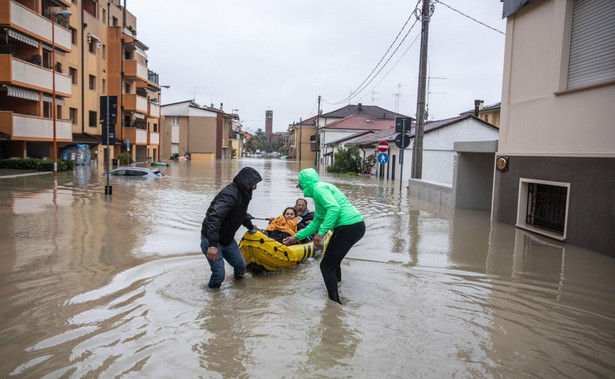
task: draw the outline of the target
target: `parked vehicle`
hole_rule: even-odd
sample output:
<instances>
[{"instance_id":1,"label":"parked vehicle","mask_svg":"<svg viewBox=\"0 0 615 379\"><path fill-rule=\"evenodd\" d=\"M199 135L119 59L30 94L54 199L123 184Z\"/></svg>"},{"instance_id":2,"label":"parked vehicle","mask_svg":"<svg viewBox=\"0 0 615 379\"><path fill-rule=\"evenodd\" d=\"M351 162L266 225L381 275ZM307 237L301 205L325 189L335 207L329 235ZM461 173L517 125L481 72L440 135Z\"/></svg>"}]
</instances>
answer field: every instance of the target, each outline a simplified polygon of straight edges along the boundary
<instances>
[{"instance_id":1,"label":"parked vehicle","mask_svg":"<svg viewBox=\"0 0 615 379\"><path fill-rule=\"evenodd\" d=\"M163 177L164 175L159 170L141 167L120 167L110 171L109 174L113 176L130 177L153 178Z\"/></svg>"},{"instance_id":2,"label":"parked vehicle","mask_svg":"<svg viewBox=\"0 0 615 379\"><path fill-rule=\"evenodd\" d=\"M63 147L61 154L61 159L65 159L74 161L78 165L86 165L90 163L91 157L91 150L87 144L71 144Z\"/></svg>"}]
</instances>

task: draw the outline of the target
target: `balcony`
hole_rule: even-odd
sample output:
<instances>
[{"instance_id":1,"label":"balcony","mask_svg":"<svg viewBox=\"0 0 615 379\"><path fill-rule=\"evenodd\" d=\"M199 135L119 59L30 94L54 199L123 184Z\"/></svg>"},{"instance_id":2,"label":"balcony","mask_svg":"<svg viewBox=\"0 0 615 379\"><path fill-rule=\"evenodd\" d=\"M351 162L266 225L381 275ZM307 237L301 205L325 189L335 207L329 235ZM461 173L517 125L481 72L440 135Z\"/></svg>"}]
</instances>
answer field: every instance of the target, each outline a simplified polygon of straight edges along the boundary
<instances>
[{"instance_id":1,"label":"balcony","mask_svg":"<svg viewBox=\"0 0 615 379\"><path fill-rule=\"evenodd\" d=\"M49 141L53 141L53 120L48 118L18 114L12 112L0 111L0 131L11 136L11 139L18 140ZM69 120L56 120L56 140L60 142L72 142L72 122Z\"/></svg>"},{"instance_id":2,"label":"balcony","mask_svg":"<svg viewBox=\"0 0 615 379\"><path fill-rule=\"evenodd\" d=\"M159 133L157 132L149 132L149 145L159 145Z\"/></svg>"},{"instance_id":3,"label":"balcony","mask_svg":"<svg viewBox=\"0 0 615 379\"><path fill-rule=\"evenodd\" d=\"M140 63L135 60L123 60L123 73L125 77L136 78L144 82L148 82L148 67Z\"/></svg>"},{"instance_id":4,"label":"balcony","mask_svg":"<svg viewBox=\"0 0 615 379\"><path fill-rule=\"evenodd\" d=\"M155 118L159 118L160 116L160 107L157 103L151 102L150 103L150 107L148 115L151 117Z\"/></svg>"},{"instance_id":5,"label":"balcony","mask_svg":"<svg viewBox=\"0 0 615 379\"><path fill-rule=\"evenodd\" d=\"M53 92L53 73L51 69L47 69L38 65L24 61L9 55L0 55L0 81L38 90L42 90L51 93ZM70 97L72 93L71 77L55 72L56 90L56 94L61 96Z\"/></svg>"},{"instance_id":6,"label":"balcony","mask_svg":"<svg viewBox=\"0 0 615 379\"><path fill-rule=\"evenodd\" d=\"M124 94L122 99L123 107L125 111L133 111L138 112L144 114L144 115L148 113L148 101L146 97L143 97L136 94Z\"/></svg>"},{"instance_id":7,"label":"balcony","mask_svg":"<svg viewBox=\"0 0 615 379\"><path fill-rule=\"evenodd\" d=\"M52 24L51 20L20 4L14 1L6 0L0 0L0 9L8 9L8 15L4 15L0 14L0 19L1 23L6 23L18 29L26 31L31 35L39 39L44 41L50 45L52 44ZM70 31L56 24L55 27L55 43L58 48L65 51L70 52L72 48ZM67 5L70 6L70 1Z\"/></svg>"}]
</instances>

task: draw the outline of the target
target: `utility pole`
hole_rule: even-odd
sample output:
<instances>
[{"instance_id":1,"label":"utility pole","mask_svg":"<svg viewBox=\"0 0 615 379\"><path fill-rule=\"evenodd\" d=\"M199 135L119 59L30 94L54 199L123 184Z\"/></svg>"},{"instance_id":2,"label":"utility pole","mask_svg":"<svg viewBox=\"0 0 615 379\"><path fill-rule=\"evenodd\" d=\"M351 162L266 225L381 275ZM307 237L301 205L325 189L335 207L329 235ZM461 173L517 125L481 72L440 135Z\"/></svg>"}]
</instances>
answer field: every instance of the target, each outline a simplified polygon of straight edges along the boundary
<instances>
[{"instance_id":1,"label":"utility pole","mask_svg":"<svg viewBox=\"0 0 615 379\"><path fill-rule=\"evenodd\" d=\"M318 170L319 166L320 141L319 134L320 109L321 103L321 97L319 94L318 99L318 105L317 116L315 124L315 149L316 147L315 156L315 169Z\"/></svg>"},{"instance_id":2,"label":"utility pole","mask_svg":"<svg viewBox=\"0 0 615 379\"><path fill-rule=\"evenodd\" d=\"M432 9L430 5L430 0L423 0L423 4L421 13L422 19L421 44L420 53L418 93L417 97L416 126L415 139L413 149L412 169L411 178L422 179L423 144L425 103L426 89L426 78L428 50L428 39L429 25Z\"/></svg>"},{"instance_id":3,"label":"utility pole","mask_svg":"<svg viewBox=\"0 0 615 379\"><path fill-rule=\"evenodd\" d=\"M301 162L302 158L302 118L300 118L299 125L299 162Z\"/></svg>"}]
</instances>

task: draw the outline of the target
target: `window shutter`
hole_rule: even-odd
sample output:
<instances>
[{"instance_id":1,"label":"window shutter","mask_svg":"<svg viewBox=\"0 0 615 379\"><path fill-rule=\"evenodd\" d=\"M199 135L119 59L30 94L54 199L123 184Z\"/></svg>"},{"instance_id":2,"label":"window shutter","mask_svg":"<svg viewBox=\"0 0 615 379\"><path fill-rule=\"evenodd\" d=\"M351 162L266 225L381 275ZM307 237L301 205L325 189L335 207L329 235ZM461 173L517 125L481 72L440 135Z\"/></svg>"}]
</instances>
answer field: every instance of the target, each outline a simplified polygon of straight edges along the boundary
<instances>
[{"instance_id":1,"label":"window shutter","mask_svg":"<svg viewBox=\"0 0 615 379\"><path fill-rule=\"evenodd\" d=\"M604 82L615 79L615 0L575 0L574 5L568 73L568 89L572 89Z\"/></svg>"}]
</instances>

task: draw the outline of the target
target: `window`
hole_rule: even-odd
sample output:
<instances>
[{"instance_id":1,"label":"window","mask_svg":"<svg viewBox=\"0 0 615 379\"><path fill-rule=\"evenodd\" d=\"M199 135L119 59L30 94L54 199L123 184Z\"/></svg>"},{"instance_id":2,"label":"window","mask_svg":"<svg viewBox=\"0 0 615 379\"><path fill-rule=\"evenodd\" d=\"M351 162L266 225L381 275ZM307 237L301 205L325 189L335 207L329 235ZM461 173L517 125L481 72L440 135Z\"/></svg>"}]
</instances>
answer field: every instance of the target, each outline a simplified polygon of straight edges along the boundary
<instances>
[{"instance_id":1,"label":"window","mask_svg":"<svg viewBox=\"0 0 615 379\"><path fill-rule=\"evenodd\" d=\"M114 15L112 18L112 26L118 26L118 20Z\"/></svg>"},{"instance_id":2,"label":"window","mask_svg":"<svg viewBox=\"0 0 615 379\"><path fill-rule=\"evenodd\" d=\"M93 54L96 54L96 46L97 42L95 38L90 38L92 37L88 38L88 51Z\"/></svg>"},{"instance_id":3,"label":"window","mask_svg":"<svg viewBox=\"0 0 615 379\"><path fill-rule=\"evenodd\" d=\"M70 118L73 125L79 124L78 123L78 109L74 108L70 108L69 110L70 114Z\"/></svg>"},{"instance_id":4,"label":"window","mask_svg":"<svg viewBox=\"0 0 615 379\"><path fill-rule=\"evenodd\" d=\"M171 120L171 125L177 126L178 124L179 126L179 117L172 117Z\"/></svg>"},{"instance_id":5,"label":"window","mask_svg":"<svg viewBox=\"0 0 615 379\"><path fill-rule=\"evenodd\" d=\"M569 59L567 88L571 89L583 87L615 80L615 28L613 22L615 18L615 1L589 1L575 0L573 12Z\"/></svg>"},{"instance_id":6,"label":"window","mask_svg":"<svg viewBox=\"0 0 615 379\"><path fill-rule=\"evenodd\" d=\"M153 125L153 132L158 132L158 125L159 124L155 123Z\"/></svg>"},{"instance_id":7,"label":"window","mask_svg":"<svg viewBox=\"0 0 615 379\"><path fill-rule=\"evenodd\" d=\"M72 83L73 85L77 85L78 83L77 73L77 69L72 67L69 67L69 75L71 78Z\"/></svg>"},{"instance_id":8,"label":"window","mask_svg":"<svg viewBox=\"0 0 615 379\"><path fill-rule=\"evenodd\" d=\"M521 178L520 181L518 203L518 210L516 226L540 234L563 241L566 237L567 221L567 212L568 208L570 184L566 183L545 181Z\"/></svg>"},{"instance_id":9,"label":"window","mask_svg":"<svg viewBox=\"0 0 615 379\"><path fill-rule=\"evenodd\" d=\"M95 111L89 111L89 127L96 127L97 125L97 112Z\"/></svg>"},{"instance_id":10,"label":"window","mask_svg":"<svg viewBox=\"0 0 615 379\"><path fill-rule=\"evenodd\" d=\"M125 51L124 54L124 59L127 60L132 60L132 52L128 51Z\"/></svg>"},{"instance_id":11,"label":"window","mask_svg":"<svg viewBox=\"0 0 615 379\"><path fill-rule=\"evenodd\" d=\"M103 24L106 24L107 20L106 22L106 9L103 8L102 11L102 20Z\"/></svg>"},{"instance_id":12,"label":"window","mask_svg":"<svg viewBox=\"0 0 615 379\"><path fill-rule=\"evenodd\" d=\"M78 43L78 33L77 29L71 27L70 29L71 33L71 41L73 45L77 45Z\"/></svg>"},{"instance_id":13,"label":"window","mask_svg":"<svg viewBox=\"0 0 615 379\"><path fill-rule=\"evenodd\" d=\"M52 113L52 109L51 102L44 101L43 104L43 117L47 118L51 118L52 116L51 111Z\"/></svg>"},{"instance_id":14,"label":"window","mask_svg":"<svg viewBox=\"0 0 615 379\"><path fill-rule=\"evenodd\" d=\"M102 90L103 94L106 94L106 79L102 79Z\"/></svg>"},{"instance_id":15,"label":"window","mask_svg":"<svg viewBox=\"0 0 615 379\"><path fill-rule=\"evenodd\" d=\"M124 88L125 86L124 91L125 94L130 94L131 92L131 87L130 83L125 83Z\"/></svg>"},{"instance_id":16,"label":"window","mask_svg":"<svg viewBox=\"0 0 615 379\"><path fill-rule=\"evenodd\" d=\"M102 55L103 59L107 60L106 59L106 46L104 43L102 46Z\"/></svg>"},{"instance_id":17,"label":"window","mask_svg":"<svg viewBox=\"0 0 615 379\"><path fill-rule=\"evenodd\" d=\"M89 89L92 90L96 90L96 77L92 75L89 75Z\"/></svg>"}]
</instances>

